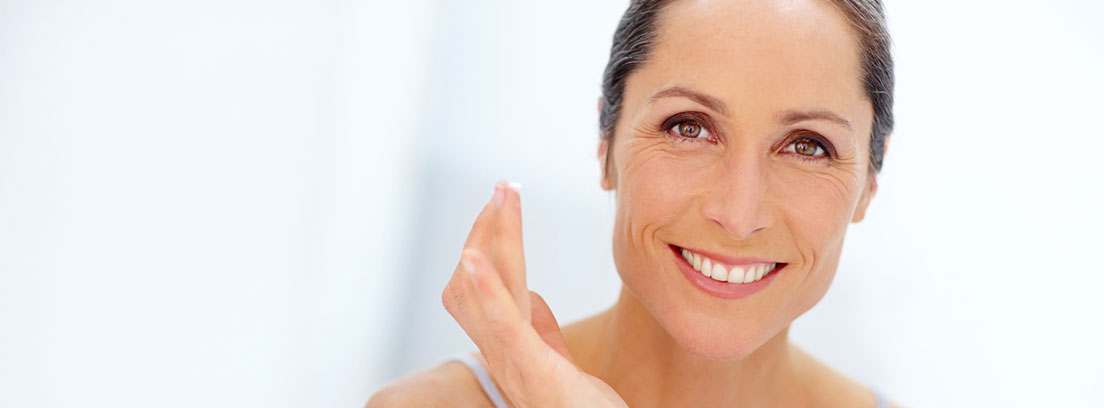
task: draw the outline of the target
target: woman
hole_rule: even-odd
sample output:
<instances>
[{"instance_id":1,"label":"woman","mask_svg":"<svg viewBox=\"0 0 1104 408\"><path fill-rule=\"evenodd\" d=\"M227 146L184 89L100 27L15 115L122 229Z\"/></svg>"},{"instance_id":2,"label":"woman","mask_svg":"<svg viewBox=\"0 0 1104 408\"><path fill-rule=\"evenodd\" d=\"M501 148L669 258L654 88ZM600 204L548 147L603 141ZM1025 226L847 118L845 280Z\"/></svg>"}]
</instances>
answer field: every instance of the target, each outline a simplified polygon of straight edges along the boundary
<instances>
[{"instance_id":1,"label":"woman","mask_svg":"<svg viewBox=\"0 0 1104 408\"><path fill-rule=\"evenodd\" d=\"M521 238L520 195L501 181L471 230L458 266L442 295L443 304L479 348L466 365L453 361L403 379L379 392L367 405L381 406L886 406L878 393L832 370L787 341L790 323L822 299L834 277L848 224L860 221L877 189L876 179L892 124L892 65L881 3L876 0L638 0L631 3L616 32L600 100L602 188L617 194L613 254L623 285L618 301L608 310L560 329L544 301L526 288Z\"/></svg>"}]
</instances>

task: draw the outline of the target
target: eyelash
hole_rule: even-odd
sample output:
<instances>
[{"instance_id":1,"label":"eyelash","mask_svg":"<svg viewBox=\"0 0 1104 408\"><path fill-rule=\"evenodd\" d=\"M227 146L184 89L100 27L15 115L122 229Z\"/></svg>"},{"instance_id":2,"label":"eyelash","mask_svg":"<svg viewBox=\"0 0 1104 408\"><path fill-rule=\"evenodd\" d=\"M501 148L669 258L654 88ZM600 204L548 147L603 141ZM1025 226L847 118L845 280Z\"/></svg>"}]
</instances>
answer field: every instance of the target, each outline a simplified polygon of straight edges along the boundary
<instances>
[{"instance_id":1,"label":"eyelash","mask_svg":"<svg viewBox=\"0 0 1104 408\"><path fill-rule=\"evenodd\" d=\"M700 140L713 144L720 142L711 126L707 125L708 121L700 118L700 114L688 113L673 116L665 121L661 126L664 133L678 143L693 142ZM807 130L797 131L797 137L792 138L785 146L784 151L790 151L801 160L809 162L835 158L835 153L831 143L818 134ZM710 136L705 138L687 138L678 134L676 128L691 121ZM813 142L823 151L823 155L807 156L797 153L796 148L789 149L797 143L806 140Z\"/></svg>"},{"instance_id":2,"label":"eyelash","mask_svg":"<svg viewBox=\"0 0 1104 408\"><path fill-rule=\"evenodd\" d=\"M715 144L719 141L716 136L711 126L707 125L708 121L701 118L699 114L691 113L686 113L671 117L660 126L666 134L677 142L684 142L705 141ZM676 129L684 124L693 122L695 124L702 130L710 136L706 138L689 138L681 136Z\"/></svg>"},{"instance_id":3,"label":"eyelash","mask_svg":"<svg viewBox=\"0 0 1104 408\"><path fill-rule=\"evenodd\" d=\"M785 146L784 151L789 152L792 150L792 154L796 156L801 160L808 161L816 161L835 158L835 154L831 144L825 140L820 135L807 131L800 131L796 137L789 141ZM790 148L798 143L805 140L813 142L817 147L823 151L823 156L819 155L809 156L803 155L796 152L796 147Z\"/></svg>"}]
</instances>

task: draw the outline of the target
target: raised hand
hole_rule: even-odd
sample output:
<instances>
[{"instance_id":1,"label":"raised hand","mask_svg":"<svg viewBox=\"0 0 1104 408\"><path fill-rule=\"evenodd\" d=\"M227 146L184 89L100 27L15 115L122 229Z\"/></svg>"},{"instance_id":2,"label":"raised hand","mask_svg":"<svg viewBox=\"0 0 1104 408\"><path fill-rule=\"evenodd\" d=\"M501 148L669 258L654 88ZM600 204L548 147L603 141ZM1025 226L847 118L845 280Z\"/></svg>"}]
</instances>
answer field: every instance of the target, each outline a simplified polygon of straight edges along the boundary
<instances>
[{"instance_id":1,"label":"raised hand","mask_svg":"<svg viewBox=\"0 0 1104 408\"><path fill-rule=\"evenodd\" d=\"M595 407L623 407L627 406L610 386L579 369L570 355L560 329L546 303L526 286L521 225L520 198L516 187L499 181L490 203L485 206L476 220L465 244L460 261L442 295L443 305L477 346L487 363L488 369L506 398L516 407L580 406Z\"/></svg>"}]
</instances>

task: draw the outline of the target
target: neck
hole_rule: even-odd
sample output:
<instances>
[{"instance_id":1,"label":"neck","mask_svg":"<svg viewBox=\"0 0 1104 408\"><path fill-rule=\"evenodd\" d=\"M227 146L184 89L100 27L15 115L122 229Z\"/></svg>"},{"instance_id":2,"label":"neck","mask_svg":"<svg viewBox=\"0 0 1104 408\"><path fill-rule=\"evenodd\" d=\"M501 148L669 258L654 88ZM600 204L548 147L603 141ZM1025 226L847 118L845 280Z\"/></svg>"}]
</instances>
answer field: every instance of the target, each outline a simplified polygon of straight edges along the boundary
<instances>
[{"instance_id":1,"label":"neck","mask_svg":"<svg viewBox=\"0 0 1104 408\"><path fill-rule=\"evenodd\" d=\"M788 338L788 328L784 329L745 358L730 360L712 360L689 353L680 346L626 288L622 287L618 302L609 309L591 318L569 326L564 330L570 350L583 370L601 379L615 389L630 406L759 406L778 405L777 396L791 394L797 380L796 357Z\"/></svg>"}]
</instances>

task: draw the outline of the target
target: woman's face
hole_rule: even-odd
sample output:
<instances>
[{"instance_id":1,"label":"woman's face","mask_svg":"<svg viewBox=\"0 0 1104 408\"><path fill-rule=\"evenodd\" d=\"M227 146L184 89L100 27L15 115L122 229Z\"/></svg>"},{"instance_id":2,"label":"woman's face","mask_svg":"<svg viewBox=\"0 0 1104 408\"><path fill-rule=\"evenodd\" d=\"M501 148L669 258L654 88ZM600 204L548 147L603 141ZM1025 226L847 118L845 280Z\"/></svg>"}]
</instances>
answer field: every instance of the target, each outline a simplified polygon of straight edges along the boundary
<instances>
[{"instance_id":1,"label":"woman's face","mask_svg":"<svg viewBox=\"0 0 1104 408\"><path fill-rule=\"evenodd\" d=\"M697 0L675 2L663 12L650 59L628 78L614 142L608 149L612 161L603 185L616 190L617 208L613 245L616 265L625 285L684 349L709 358L744 358L822 299L834 276L848 223L860 221L876 187L867 163L873 109L863 89L858 45L846 19L827 1L729 1ZM757 283L759 291L721 297L702 288L684 269L695 263L680 256L682 247L715 258L726 270L776 262L783 266Z\"/></svg>"}]
</instances>

